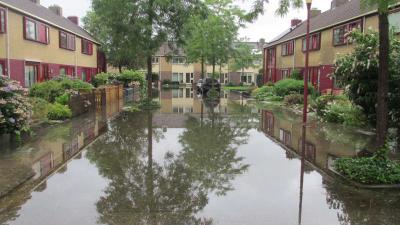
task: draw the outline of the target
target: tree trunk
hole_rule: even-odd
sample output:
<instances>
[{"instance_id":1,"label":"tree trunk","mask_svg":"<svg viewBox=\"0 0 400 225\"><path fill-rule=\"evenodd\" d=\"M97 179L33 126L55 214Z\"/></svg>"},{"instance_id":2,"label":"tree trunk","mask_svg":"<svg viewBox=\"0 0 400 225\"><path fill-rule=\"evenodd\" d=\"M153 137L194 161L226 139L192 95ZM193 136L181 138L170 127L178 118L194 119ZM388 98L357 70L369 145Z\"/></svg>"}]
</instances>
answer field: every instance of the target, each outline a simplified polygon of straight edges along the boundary
<instances>
[{"instance_id":1,"label":"tree trunk","mask_svg":"<svg viewBox=\"0 0 400 225\"><path fill-rule=\"evenodd\" d=\"M148 56L147 59L147 72L148 70L147 77L147 89L148 87L147 94L149 96L147 96L150 101L152 98L152 56Z\"/></svg>"},{"instance_id":2,"label":"tree trunk","mask_svg":"<svg viewBox=\"0 0 400 225\"><path fill-rule=\"evenodd\" d=\"M204 67L205 67L204 63L205 59L204 61L204 56L202 56L201 61L201 79L204 79Z\"/></svg>"},{"instance_id":3,"label":"tree trunk","mask_svg":"<svg viewBox=\"0 0 400 225\"><path fill-rule=\"evenodd\" d=\"M377 103L377 110L376 108L377 116L377 124L376 128L377 136L377 141L378 147L382 147L385 143L387 135L388 129L388 94L389 86L388 88L389 72L389 48L390 44L389 39L389 28L388 13L380 13L379 16L379 72L378 80Z\"/></svg>"},{"instance_id":4,"label":"tree trunk","mask_svg":"<svg viewBox=\"0 0 400 225\"><path fill-rule=\"evenodd\" d=\"M122 66L120 65L118 65L119 73L122 73Z\"/></svg>"}]
</instances>

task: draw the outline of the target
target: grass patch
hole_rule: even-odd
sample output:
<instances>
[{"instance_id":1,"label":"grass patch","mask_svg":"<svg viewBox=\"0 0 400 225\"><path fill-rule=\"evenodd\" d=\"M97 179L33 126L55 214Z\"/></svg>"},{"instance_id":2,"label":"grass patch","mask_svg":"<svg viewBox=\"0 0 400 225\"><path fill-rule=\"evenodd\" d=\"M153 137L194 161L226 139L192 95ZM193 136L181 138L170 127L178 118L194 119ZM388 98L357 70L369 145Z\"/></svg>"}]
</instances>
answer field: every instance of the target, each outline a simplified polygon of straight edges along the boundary
<instances>
[{"instance_id":1,"label":"grass patch","mask_svg":"<svg viewBox=\"0 0 400 225\"><path fill-rule=\"evenodd\" d=\"M253 87L251 86L224 86L223 89L227 91L249 91L253 89Z\"/></svg>"}]
</instances>

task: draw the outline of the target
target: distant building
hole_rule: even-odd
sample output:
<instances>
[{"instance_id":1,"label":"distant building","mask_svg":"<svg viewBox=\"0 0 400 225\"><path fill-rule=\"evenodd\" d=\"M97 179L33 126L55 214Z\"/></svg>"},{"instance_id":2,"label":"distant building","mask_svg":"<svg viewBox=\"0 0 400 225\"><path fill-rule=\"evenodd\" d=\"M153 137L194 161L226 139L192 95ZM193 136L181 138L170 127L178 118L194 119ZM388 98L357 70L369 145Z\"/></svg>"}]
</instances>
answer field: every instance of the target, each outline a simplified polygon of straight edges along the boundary
<instances>
[{"instance_id":1,"label":"distant building","mask_svg":"<svg viewBox=\"0 0 400 225\"><path fill-rule=\"evenodd\" d=\"M153 72L159 74L161 81L165 80L176 81L182 84L191 84L197 82L201 77L201 63L187 63L186 56L183 50L179 49L173 52L167 44L163 44L153 58ZM239 71L232 71L232 62L221 66L217 65L215 69L216 73L220 74L220 79L221 84L226 84L231 83L237 85L241 83L246 84L251 84L256 83L256 78L262 68L262 58L259 62L255 62L256 67L246 68L243 72ZM263 42L246 42L250 46L254 53L262 54ZM212 73L212 65L205 65L205 77L210 77Z\"/></svg>"},{"instance_id":2,"label":"distant building","mask_svg":"<svg viewBox=\"0 0 400 225\"><path fill-rule=\"evenodd\" d=\"M53 6L46 8L40 4L40 0L0 0L0 74L8 76L13 79L21 82L22 86L29 87L35 83L44 81L59 75L66 75L79 78L86 81L90 81L92 76L105 69L105 56L98 51L99 43L90 34L80 27L78 23L79 19L74 16L64 18L62 14L62 8L58 6Z\"/></svg>"},{"instance_id":3,"label":"distant building","mask_svg":"<svg viewBox=\"0 0 400 225\"><path fill-rule=\"evenodd\" d=\"M328 76L334 72L334 64L337 58L349 53L353 50L353 45L347 39L346 34L353 29L358 28L365 32L370 28L378 31L378 16L376 10L365 10L361 7L360 0L332 0L330 9L322 14L320 10L312 9L311 15L310 57L310 67L308 79L319 91L325 91L335 87L334 81ZM289 77L295 69L304 74L306 42L306 21L295 19L291 21L290 28L267 44L264 49L264 82L275 82ZM389 17L390 25L394 27L400 32L400 9L397 4L391 11Z\"/></svg>"}]
</instances>

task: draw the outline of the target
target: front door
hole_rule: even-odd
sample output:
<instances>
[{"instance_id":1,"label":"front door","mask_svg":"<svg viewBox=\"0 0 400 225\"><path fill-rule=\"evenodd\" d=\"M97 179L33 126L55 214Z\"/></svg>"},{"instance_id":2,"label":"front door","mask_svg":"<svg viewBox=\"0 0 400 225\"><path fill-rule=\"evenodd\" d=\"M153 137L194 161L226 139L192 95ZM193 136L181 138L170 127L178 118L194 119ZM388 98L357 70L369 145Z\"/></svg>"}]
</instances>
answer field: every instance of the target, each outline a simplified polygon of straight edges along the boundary
<instances>
[{"instance_id":1,"label":"front door","mask_svg":"<svg viewBox=\"0 0 400 225\"><path fill-rule=\"evenodd\" d=\"M38 82L43 82L49 80L49 66L46 64L42 64L41 67L40 75L38 79Z\"/></svg>"}]
</instances>

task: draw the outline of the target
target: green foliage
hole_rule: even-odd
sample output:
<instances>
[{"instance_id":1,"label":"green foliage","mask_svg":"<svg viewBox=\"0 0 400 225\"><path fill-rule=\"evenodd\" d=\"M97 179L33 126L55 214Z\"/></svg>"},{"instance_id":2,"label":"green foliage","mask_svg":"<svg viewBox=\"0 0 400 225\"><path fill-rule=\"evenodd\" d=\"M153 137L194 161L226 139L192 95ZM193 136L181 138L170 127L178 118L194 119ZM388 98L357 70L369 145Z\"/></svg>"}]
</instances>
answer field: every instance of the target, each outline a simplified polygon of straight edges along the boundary
<instances>
[{"instance_id":1,"label":"green foliage","mask_svg":"<svg viewBox=\"0 0 400 225\"><path fill-rule=\"evenodd\" d=\"M93 84L97 87L108 84L110 79L111 79L112 76L113 78L113 74L109 73L106 73L102 72L104 73L100 73L96 75L95 76L93 82Z\"/></svg>"},{"instance_id":2,"label":"green foliage","mask_svg":"<svg viewBox=\"0 0 400 225\"><path fill-rule=\"evenodd\" d=\"M262 56L255 54L254 55L251 48L248 43L243 42L239 42L235 47L233 53L233 60L232 71L240 71L255 66L254 62Z\"/></svg>"},{"instance_id":3,"label":"green foliage","mask_svg":"<svg viewBox=\"0 0 400 225\"><path fill-rule=\"evenodd\" d=\"M297 105L305 103L304 102L304 96L301 94L291 94L284 97L284 104L289 106L293 105Z\"/></svg>"},{"instance_id":4,"label":"green foliage","mask_svg":"<svg viewBox=\"0 0 400 225\"><path fill-rule=\"evenodd\" d=\"M303 76L300 72L299 70L295 69L294 69L291 74L290 76L292 79L299 80L303 80Z\"/></svg>"},{"instance_id":5,"label":"green foliage","mask_svg":"<svg viewBox=\"0 0 400 225\"><path fill-rule=\"evenodd\" d=\"M55 103L50 105L47 115L48 119L53 120L62 120L67 119L72 117L72 113L71 109L68 108L68 106L57 103Z\"/></svg>"},{"instance_id":6,"label":"green foliage","mask_svg":"<svg viewBox=\"0 0 400 225\"><path fill-rule=\"evenodd\" d=\"M64 93L63 95L56 97L56 102L62 105L68 105L70 100L70 94L68 93Z\"/></svg>"},{"instance_id":7,"label":"green foliage","mask_svg":"<svg viewBox=\"0 0 400 225\"><path fill-rule=\"evenodd\" d=\"M32 106L32 119L42 121L47 120L47 116L50 105L50 103L45 100L41 98L32 97L31 99L30 97L30 102Z\"/></svg>"},{"instance_id":8,"label":"green foliage","mask_svg":"<svg viewBox=\"0 0 400 225\"><path fill-rule=\"evenodd\" d=\"M274 87L274 93L279 96L283 97L287 95L295 93L302 94L304 91L304 82L299 80L289 79L284 79L277 82ZM311 94L314 92L314 88L310 83L308 86L308 93Z\"/></svg>"},{"instance_id":9,"label":"green foliage","mask_svg":"<svg viewBox=\"0 0 400 225\"><path fill-rule=\"evenodd\" d=\"M30 114L32 107L30 103L27 94L27 90L22 87L17 81L11 80L5 76L0 76L0 135L5 133L14 134L19 137L20 132L29 130Z\"/></svg>"},{"instance_id":10,"label":"green foliage","mask_svg":"<svg viewBox=\"0 0 400 225\"><path fill-rule=\"evenodd\" d=\"M36 97L44 99L49 102L54 103L56 100L56 98L66 93L66 92L82 90L90 90L94 87L90 84L82 81L78 79L70 79L66 77L60 77L45 82L34 84L30 90L29 93L31 97Z\"/></svg>"},{"instance_id":11,"label":"green foliage","mask_svg":"<svg viewBox=\"0 0 400 225\"><path fill-rule=\"evenodd\" d=\"M124 84L124 88L125 87L131 86L132 83L137 82L142 86L146 83L145 74L141 72L132 70L124 70L121 74L117 74L116 77L116 79Z\"/></svg>"},{"instance_id":12,"label":"green foliage","mask_svg":"<svg viewBox=\"0 0 400 225\"><path fill-rule=\"evenodd\" d=\"M311 104L311 108L315 111L317 115L322 121L343 124L349 126L358 126L365 125L366 119L365 115L363 113L361 108L351 103L347 96L342 95L338 96L330 95L324 95L315 99Z\"/></svg>"},{"instance_id":13,"label":"green foliage","mask_svg":"<svg viewBox=\"0 0 400 225\"><path fill-rule=\"evenodd\" d=\"M337 171L352 180L364 184L373 184L377 185L382 184L400 184L400 163L393 161L388 158L388 150L386 146L376 152L373 157L355 158L341 158L336 160L334 166Z\"/></svg>"},{"instance_id":14,"label":"green foliage","mask_svg":"<svg viewBox=\"0 0 400 225\"><path fill-rule=\"evenodd\" d=\"M265 99L274 95L273 93L274 89L273 86L263 86L263 87L255 89L252 93L252 95L255 99L260 100L265 100Z\"/></svg>"},{"instance_id":15,"label":"green foliage","mask_svg":"<svg viewBox=\"0 0 400 225\"><path fill-rule=\"evenodd\" d=\"M351 33L349 37L355 44L355 48L353 52L338 59L336 63L336 70L334 75L342 86L346 87L346 91L351 101L361 107L368 120L372 124L376 124L376 118L377 92L378 89L379 58L379 37L378 33L371 31L364 33L357 31ZM390 115L390 121L393 126L397 127L400 122L400 94L400 41L392 36L390 45L389 92L388 96Z\"/></svg>"}]
</instances>

